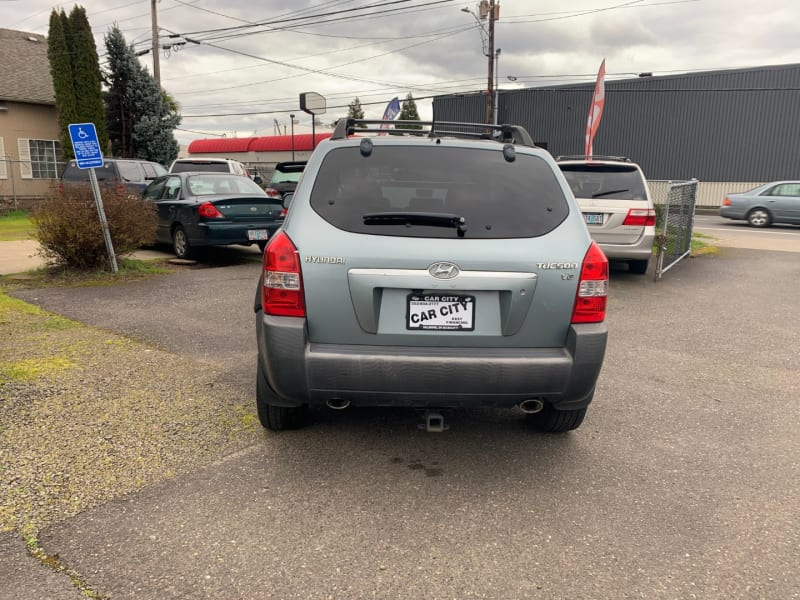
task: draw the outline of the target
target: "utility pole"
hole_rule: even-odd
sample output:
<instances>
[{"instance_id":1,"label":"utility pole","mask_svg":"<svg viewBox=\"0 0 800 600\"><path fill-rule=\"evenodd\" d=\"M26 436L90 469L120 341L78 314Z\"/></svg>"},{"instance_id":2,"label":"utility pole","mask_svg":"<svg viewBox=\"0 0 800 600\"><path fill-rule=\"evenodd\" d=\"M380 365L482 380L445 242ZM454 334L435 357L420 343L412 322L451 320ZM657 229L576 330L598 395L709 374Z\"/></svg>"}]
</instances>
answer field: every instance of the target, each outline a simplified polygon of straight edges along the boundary
<instances>
[{"instance_id":1,"label":"utility pole","mask_svg":"<svg viewBox=\"0 0 800 600\"><path fill-rule=\"evenodd\" d=\"M157 18L157 10L156 6L157 0L151 0L152 39L153 67L153 71L154 77L160 88L160 75L159 52L159 42Z\"/></svg>"},{"instance_id":2,"label":"utility pole","mask_svg":"<svg viewBox=\"0 0 800 600\"><path fill-rule=\"evenodd\" d=\"M495 52L495 60L494 71L495 79L494 94L493 124L497 125L499 118L499 84L498 80L499 72L499 57L502 50L498 47Z\"/></svg>"},{"instance_id":3,"label":"utility pole","mask_svg":"<svg viewBox=\"0 0 800 600\"><path fill-rule=\"evenodd\" d=\"M495 57L494 42L495 28L496 12L499 8L499 4L495 4L500 0L489 0L489 5L488 48L488 77L486 105L486 123L491 124L495 122L494 113L494 77Z\"/></svg>"}]
</instances>

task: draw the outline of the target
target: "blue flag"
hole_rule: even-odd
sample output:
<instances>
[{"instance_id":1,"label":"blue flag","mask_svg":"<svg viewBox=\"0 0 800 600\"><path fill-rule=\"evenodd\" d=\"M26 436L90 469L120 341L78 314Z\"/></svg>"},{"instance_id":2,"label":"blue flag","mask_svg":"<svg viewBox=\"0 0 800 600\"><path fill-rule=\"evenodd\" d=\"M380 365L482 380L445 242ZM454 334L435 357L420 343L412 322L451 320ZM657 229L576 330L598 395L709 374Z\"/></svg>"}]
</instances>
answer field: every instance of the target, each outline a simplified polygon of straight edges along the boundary
<instances>
[{"instance_id":1,"label":"blue flag","mask_svg":"<svg viewBox=\"0 0 800 600\"><path fill-rule=\"evenodd\" d=\"M385 121L392 121L398 116L401 111L401 107L400 105L399 98L395 96L389 103L386 108L382 118ZM387 124L381 124L381 129L389 129L391 125Z\"/></svg>"}]
</instances>

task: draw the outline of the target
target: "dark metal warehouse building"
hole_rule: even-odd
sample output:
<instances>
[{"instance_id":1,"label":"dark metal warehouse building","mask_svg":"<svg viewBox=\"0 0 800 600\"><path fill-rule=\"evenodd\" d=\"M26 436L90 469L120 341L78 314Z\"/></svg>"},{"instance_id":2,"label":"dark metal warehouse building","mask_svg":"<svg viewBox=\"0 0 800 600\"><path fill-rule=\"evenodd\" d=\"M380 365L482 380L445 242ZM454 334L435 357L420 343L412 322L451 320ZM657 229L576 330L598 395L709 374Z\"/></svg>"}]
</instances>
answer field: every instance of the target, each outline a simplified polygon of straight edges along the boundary
<instances>
[{"instance_id":1,"label":"dark metal warehouse building","mask_svg":"<svg viewBox=\"0 0 800 600\"><path fill-rule=\"evenodd\" d=\"M696 178L703 182L764 182L781 179L800 179L800 64L742 69L713 71L609 81L605 83L606 96L603 116L594 143L594 154L627 156L640 164L650 180L678 180ZM593 83L499 91L499 122L524 125L536 142L542 144L554 155L583 154L586 123L594 87ZM482 122L485 115L485 94L467 94L434 97L433 112L435 120Z\"/></svg>"}]
</instances>

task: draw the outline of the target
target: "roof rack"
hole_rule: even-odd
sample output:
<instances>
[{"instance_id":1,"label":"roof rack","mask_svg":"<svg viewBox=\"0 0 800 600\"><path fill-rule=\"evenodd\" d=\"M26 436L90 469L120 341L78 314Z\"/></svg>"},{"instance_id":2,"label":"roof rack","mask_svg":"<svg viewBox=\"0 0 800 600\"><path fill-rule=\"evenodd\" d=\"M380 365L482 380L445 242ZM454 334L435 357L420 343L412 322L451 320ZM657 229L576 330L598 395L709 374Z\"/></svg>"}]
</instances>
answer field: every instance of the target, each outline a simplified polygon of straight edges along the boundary
<instances>
[{"instance_id":1,"label":"roof rack","mask_svg":"<svg viewBox=\"0 0 800 600\"><path fill-rule=\"evenodd\" d=\"M557 157L555 161L568 160L610 160L624 162L632 162L630 158L622 156L591 155L563 155Z\"/></svg>"},{"instance_id":2,"label":"roof rack","mask_svg":"<svg viewBox=\"0 0 800 600\"><path fill-rule=\"evenodd\" d=\"M500 142L536 147L530 135L523 127L516 125L504 124L462 123L458 122L399 120L392 121L384 120L371 120L344 118L338 121L330 140L345 139L349 136L358 133L381 133L395 135L427 136L432 138L445 136L492 140ZM393 129L387 129L386 125L392 125Z\"/></svg>"}]
</instances>

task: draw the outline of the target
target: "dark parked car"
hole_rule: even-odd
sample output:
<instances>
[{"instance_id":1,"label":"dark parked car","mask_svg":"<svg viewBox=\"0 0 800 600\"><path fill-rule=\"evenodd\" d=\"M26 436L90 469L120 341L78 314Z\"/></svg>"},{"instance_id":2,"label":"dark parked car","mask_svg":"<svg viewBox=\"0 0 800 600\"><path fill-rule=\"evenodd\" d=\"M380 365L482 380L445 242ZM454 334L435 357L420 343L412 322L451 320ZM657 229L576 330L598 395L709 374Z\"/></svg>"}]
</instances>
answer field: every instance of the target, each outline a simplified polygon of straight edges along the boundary
<instances>
[{"instance_id":1,"label":"dark parked car","mask_svg":"<svg viewBox=\"0 0 800 600\"><path fill-rule=\"evenodd\" d=\"M99 184L115 187L120 192L127 190L138 197L151 181L167 172L163 166L155 162L132 159L110 159L104 159L104 165L94 169ZM66 166L61 178L61 190L66 185L71 185L75 184L82 185L89 183L89 174L88 169L79 169L75 160L71 160Z\"/></svg>"},{"instance_id":2,"label":"dark parked car","mask_svg":"<svg viewBox=\"0 0 800 600\"><path fill-rule=\"evenodd\" d=\"M248 178L233 174L204 172L170 173L153 181L143 193L143 198L155 201L158 212L157 242L172 244L175 255L180 258L191 258L195 247L237 244L247 245L258 244L262 251L272 233L281 226L286 212L280 200L272 199L254 182Z\"/></svg>"},{"instance_id":3,"label":"dark parked car","mask_svg":"<svg viewBox=\"0 0 800 600\"><path fill-rule=\"evenodd\" d=\"M294 191L304 171L307 161L292 161L277 164L274 172L267 186L266 192L270 196L276 198L283 198L285 195Z\"/></svg>"},{"instance_id":4,"label":"dark parked car","mask_svg":"<svg viewBox=\"0 0 800 600\"><path fill-rule=\"evenodd\" d=\"M782 181L765 184L747 192L727 195L720 209L720 216L731 219L745 220L753 227L766 227L774 223L800 224L800 181Z\"/></svg>"}]
</instances>

